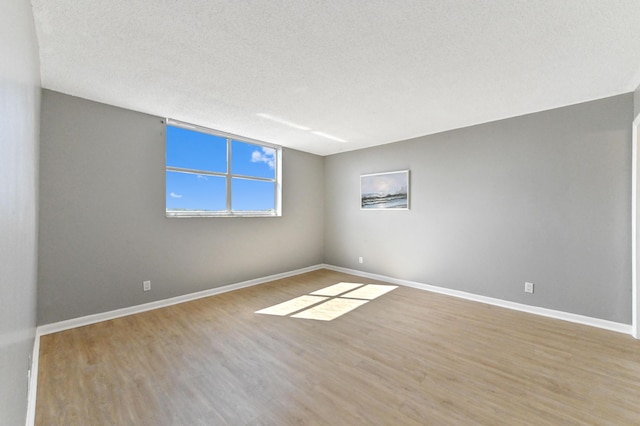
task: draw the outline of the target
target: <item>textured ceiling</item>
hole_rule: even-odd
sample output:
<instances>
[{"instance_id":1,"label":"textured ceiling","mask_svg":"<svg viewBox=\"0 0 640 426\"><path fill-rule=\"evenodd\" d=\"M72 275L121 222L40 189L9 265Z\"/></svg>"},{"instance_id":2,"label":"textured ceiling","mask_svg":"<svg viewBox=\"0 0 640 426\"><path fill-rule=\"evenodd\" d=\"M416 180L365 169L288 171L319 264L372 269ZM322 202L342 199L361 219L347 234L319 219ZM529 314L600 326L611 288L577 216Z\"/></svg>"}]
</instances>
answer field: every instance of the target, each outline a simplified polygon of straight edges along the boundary
<instances>
[{"instance_id":1,"label":"textured ceiling","mask_svg":"<svg viewBox=\"0 0 640 426\"><path fill-rule=\"evenodd\" d=\"M32 0L41 56L42 85L46 88L101 102L192 123L322 155L386 143L633 91L640 82L640 0L507 0L503 1L409 0L248 0L226 1L198 0Z\"/></svg>"}]
</instances>

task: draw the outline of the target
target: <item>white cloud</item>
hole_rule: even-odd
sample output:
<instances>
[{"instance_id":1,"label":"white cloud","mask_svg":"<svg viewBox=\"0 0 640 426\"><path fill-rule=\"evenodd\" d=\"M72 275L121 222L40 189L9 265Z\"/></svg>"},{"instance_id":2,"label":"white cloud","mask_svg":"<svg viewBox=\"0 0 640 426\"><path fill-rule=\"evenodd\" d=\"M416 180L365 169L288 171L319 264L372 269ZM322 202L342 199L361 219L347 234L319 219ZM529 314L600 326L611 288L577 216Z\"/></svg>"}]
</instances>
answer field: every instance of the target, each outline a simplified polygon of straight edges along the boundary
<instances>
[{"instance_id":1,"label":"white cloud","mask_svg":"<svg viewBox=\"0 0 640 426\"><path fill-rule=\"evenodd\" d=\"M208 178L206 176L202 175L197 175L198 180L199 179L208 180Z\"/></svg>"},{"instance_id":2,"label":"white cloud","mask_svg":"<svg viewBox=\"0 0 640 426\"><path fill-rule=\"evenodd\" d=\"M170 195L173 198L182 198L182 195L174 193L175 192L171 192Z\"/></svg>"},{"instance_id":3,"label":"white cloud","mask_svg":"<svg viewBox=\"0 0 640 426\"><path fill-rule=\"evenodd\" d=\"M270 169L275 169L275 156L276 152L274 149L261 147L261 150L252 151L251 162L263 162L268 165Z\"/></svg>"}]
</instances>

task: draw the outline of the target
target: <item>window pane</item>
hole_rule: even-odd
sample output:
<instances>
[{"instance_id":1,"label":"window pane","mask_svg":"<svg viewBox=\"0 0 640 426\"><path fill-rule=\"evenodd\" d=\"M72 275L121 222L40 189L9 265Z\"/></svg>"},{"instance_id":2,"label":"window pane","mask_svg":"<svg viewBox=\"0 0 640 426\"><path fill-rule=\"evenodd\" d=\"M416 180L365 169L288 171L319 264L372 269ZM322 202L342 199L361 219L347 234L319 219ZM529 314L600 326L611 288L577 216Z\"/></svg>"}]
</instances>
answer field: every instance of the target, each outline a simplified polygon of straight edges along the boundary
<instances>
[{"instance_id":1,"label":"window pane","mask_svg":"<svg viewBox=\"0 0 640 426\"><path fill-rule=\"evenodd\" d=\"M250 180L246 179L232 178L232 210L237 211L271 211L275 210L275 183L271 182Z\"/></svg>"},{"instance_id":2,"label":"window pane","mask_svg":"<svg viewBox=\"0 0 640 426\"><path fill-rule=\"evenodd\" d=\"M231 170L232 174L268 178L275 178L276 150L271 148L234 140L232 143L232 166Z\"/></svg>"},{"instance_id":3,"label":"window pane","mask_svg":"<svg viewBox=\"0 0 640 426\"><path fill-rule=\"evenodd\" d=\"M166 211L222 211L226 210L226 178L217 176L208 176L186 173L166 171Z\"/></svg>"},{"instance_id":4,"label":"window pane","mask_svg":"<svg viewBox=\"0 0 640 426\"><path fill-rule=\"evenodd\" d=\"M166 165L169 167L176 167L216 172L226 173L227 149L227 144L225 138L182 128L170 126L166 126Z\"/></svg>"}]
</instances>

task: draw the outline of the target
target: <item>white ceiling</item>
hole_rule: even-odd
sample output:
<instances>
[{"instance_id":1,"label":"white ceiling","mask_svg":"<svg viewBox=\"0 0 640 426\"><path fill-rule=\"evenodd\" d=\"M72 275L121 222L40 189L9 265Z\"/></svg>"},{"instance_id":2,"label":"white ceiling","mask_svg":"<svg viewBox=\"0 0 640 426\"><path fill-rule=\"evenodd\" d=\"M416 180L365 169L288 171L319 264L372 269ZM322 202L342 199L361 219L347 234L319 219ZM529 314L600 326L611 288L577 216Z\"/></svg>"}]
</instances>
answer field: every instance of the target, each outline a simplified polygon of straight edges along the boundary
<instances>
[{"instance_id":1,"label":"white ceiling","mask_svg":"<svg viewBox=\"0 0 640 426\"><path fill-rule=\"evenodd\" d=\"M46 88L101 102L192 123L322 155L386 143L633 91L640 82L640 1L636 0L466 0L226 0L32 0L41 56L42 85ZM334 141L326 134L347 142Z\"/></svg>"}]
</instances>

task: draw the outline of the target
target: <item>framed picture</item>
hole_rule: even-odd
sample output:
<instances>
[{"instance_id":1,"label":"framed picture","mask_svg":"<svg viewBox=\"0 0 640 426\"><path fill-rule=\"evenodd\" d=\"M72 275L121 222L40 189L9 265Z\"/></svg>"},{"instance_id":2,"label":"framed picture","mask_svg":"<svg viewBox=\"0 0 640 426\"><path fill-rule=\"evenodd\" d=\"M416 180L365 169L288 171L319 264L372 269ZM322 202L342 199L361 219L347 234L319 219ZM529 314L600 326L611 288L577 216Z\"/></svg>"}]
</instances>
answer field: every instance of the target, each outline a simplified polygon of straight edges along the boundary
<instances>
[{"instance_id":1,"label":"framed picture","mask_svg":"<svg viewBox=\"0 0 640 426\"><path fill-rule=\"evenodd\" d=\"M396 171L381 173L360 175L360 188L361 210L382 210L386 209L401 210L409 210L409 170Z\"/></svg>"}]
</instances>

